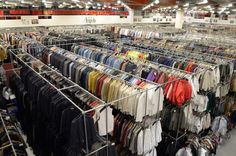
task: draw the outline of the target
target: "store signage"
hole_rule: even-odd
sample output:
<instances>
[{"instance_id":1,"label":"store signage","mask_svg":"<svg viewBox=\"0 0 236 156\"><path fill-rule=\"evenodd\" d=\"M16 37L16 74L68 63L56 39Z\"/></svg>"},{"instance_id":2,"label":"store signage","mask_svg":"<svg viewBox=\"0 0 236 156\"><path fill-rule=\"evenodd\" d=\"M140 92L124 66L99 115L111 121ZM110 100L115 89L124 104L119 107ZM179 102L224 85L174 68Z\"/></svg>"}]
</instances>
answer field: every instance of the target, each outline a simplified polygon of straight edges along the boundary
<instances>
[{"instance_id":1,"label":"store signage","mask_svg":"<svg viewBox=\"0 0 236 156\"><path fill-rule=\"evenodd\" d=\"M85 17L85 23L90 23L88 24L96 23L96 19L93 17Z\"/></svg>"}]
</instances>

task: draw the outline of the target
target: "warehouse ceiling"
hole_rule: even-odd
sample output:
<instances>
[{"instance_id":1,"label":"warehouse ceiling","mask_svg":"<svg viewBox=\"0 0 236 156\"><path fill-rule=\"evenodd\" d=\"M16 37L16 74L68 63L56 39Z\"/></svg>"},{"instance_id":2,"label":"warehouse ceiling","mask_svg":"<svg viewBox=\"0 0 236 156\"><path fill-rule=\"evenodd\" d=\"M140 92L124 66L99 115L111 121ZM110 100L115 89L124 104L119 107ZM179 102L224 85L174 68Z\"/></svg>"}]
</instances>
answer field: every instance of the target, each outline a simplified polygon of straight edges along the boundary
<instances>
[{"instance_id":1,"label":"warehouse ceiling","mask_svg":"<svg viewBox=\"0 0 236 156\"><path fill-rule=\"evenodd\" d=\"M51 7L58 8L75 8L86 9L91 8L101 10L107 8L112 8L129 7L133 9L145 9L143 8L150 9L163 7L178 6L183 6L187 4L189 6L199 6L210 5L214 7L219 7L219 6L231 3L234 6L236 6L236 0L0 0L0 7L31 7L35 8L40 7L53 8Z\"/></svg>"}]
</instances>

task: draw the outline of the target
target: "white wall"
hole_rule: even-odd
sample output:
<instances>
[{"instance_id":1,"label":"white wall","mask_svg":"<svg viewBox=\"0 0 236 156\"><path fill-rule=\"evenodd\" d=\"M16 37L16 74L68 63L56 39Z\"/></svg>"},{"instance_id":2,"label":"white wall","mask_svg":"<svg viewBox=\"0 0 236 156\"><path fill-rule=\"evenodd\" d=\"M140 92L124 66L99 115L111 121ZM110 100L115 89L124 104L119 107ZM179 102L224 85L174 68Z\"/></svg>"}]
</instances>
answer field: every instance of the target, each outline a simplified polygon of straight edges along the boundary
<instances>
[{"instance_id":1,"label":"white wall","mask_svg":"<svg viewBox=\"0 0 236 156\"><path fill-rule=\"evenodd\" d=\"M236 19L234 18L230 18L227 20L221 20L218 18L211 18L207 17L203 19L194 19L193 17L185 16L184 19L185 22L190 23L208 23L217 24L232 25L236 25ZM166 23L167 22L166 19L170 19L172 20L168 23L175 23L176 19L177 18L168 17L164 18L160 16L159 17L155 16L151 18L140 18L142 19L138 22L134 22L137 23ZM159 20L158 22L157 21L153 21L153 18L159 18ZM161 18L162 20L161 22L160 20Z\"/></svg>"},{"instance_id":2,"label":"white wall","mask_svg":"<svg viewBox=\"0 0 236 156\"><path fill-rule=\"evenodd\" d=\"M182 9L179 10L179 8L176 13L176 17L175 28L180 29L182 29L184 21L184 10Z\"/></svg>"},{"instance_id":3,"label":"white wall","mask_svg":"<svg viewBox=\"0 0 236 156\"><path fill-rule=\"evenodd\" d=\"M203 19L195 19L192 17L185 17L185 21L188 23L194 23L192 22L199 23L209 23L216 24L231 25L236 25L236 19L234 18L230 18L227 20L222 20L218 18L214 18L206 17Z\"/></svg>"},{"instance_id":4,"label":"white wall","mask_svg":"<svg viewBox=\"0 0 236 156\"><path fill-rule=\"evenodd\" d=\"M140 21L134 23L175 23L175 18L173 18L170 16L165 17L165 18L161 16L155 16L150 18L146 18L136 17L140 19ZM156 20L155 21L153 20L155 17Z\"/></svg>"},{"instance_id":5,"label":"white wall","mask_svg":"<svg viewBox=\"0 0 236 156\"><path fill-rule=\"evenodd\" d=\"M41 26L49 26L68 25L76 25L95 24L108 24L127 23L132 23L133 19L133 15L132 14L128 16L126 17L128 18L120 18L120 16L114 15L107 16L103 15L96 16L90 15L64 15L52 16L52 19L40 19L38 20L38 24L32 24L32 19L38 19L38 16L21 16L21 19L19 20L0 20L0 27L22 27Z\"/></svg>"}]
</instances>

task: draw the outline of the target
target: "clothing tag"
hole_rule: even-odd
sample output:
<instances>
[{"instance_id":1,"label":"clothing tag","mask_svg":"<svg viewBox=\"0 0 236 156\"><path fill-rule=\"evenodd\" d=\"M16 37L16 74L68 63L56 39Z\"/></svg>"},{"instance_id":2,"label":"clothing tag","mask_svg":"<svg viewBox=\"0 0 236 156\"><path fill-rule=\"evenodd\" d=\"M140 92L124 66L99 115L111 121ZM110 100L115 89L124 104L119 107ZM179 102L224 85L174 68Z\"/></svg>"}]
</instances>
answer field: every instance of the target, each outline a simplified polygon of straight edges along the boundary
<instances>
[{"instance_id":1,"label":"clothing tag","mask_svg":"<svg viewBox=\"0 0 236 156\"><path fill-rule=\"evenodd\" d=\"M10 97L8 92L5 92L4 94L4 98L7 100L9 100L9 96Z\"/></svg>"},{"instance_id":2,"label":"clothing tag","mask_svg":"<svg viewBox=\"0 0 236 156\"><path fill-rule=\"evenodd\" d=\"M6 116L5 119L6 120L10 120L10 116Z\"/></svg>"},{"instance_id":3,"label":"clothing tag","mask_svg":"<svg viewBox=\"0 0 236 156\"><path fill-rule=\"evenodd\" d=\"M13 94L11 94L10 97L11 100L15 99L17 97Z\"/></svg>"}]
</instances>

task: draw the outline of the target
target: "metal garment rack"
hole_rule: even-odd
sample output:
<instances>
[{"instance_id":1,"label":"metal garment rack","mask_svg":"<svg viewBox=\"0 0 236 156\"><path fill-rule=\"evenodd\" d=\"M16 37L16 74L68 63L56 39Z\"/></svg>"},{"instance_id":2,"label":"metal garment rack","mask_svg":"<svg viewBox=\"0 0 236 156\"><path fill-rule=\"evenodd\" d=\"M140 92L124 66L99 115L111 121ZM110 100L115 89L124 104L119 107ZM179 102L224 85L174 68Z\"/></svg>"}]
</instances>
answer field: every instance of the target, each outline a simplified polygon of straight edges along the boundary
<instances>
[{"instance_id":1,"label":"metal garment rack","mask_svg":"<svg viewBox=\"0 0 236 156\"><path fill-rule=\"evenodd\" d=\"M147 49L140 47L141 48L137 47L136 47L128 45L129 46L125 45L127 47L139 50L144 49L146 49L144 50L148 52L147 53L155 54L157 55L161 55L166 56L164 57L170 56L174 59L178 61L184 62L189 61L193 61L192 59L194 59L194 65L195 64L201 63L203 62L196 59L198 58L186 58L190 56L185 57L187 56L182 56L179 54L174 53L177 51L172 51L174 52L166 50L162 51L163 52L153 50L153 52L152 52L148 49ZM211 64L213 63L209 63L207 64ZM124 42L123 44L125 44Z\"/></svg>"},{"instance_id":2,"label":"metal garment rack","mask_svg":"<svg viewBox=\"0 0 236 156\"><path fill-rule=\"evenodd\" d=\"M172 67L162 64L159 64L161 63L151 61L145 60L145 62L155 65L160 66L158 67L163 67L169 69L178 71L186 74L190 74L190 75L193 73L187 72L186 71L176 68L173 69ZM67 44L55 44L53 45L49 45L43 46L43 45L40 47L46 47L46 46L50 47L51 46L55 46L55 45L59 47L65 45L69 45ZM36 48L41 46L34 46L36 47L30 47L32 48ZM143 61L142 59L138 59L138 60ZM85 42L87 44L90 42ZM99 48L104 49L104 48L99 47ZM90 41L93 42L95 41ZM40 44L42 44L41 42ZM200 72L202 72L201 70Z\"/></svg>"},{"instance_id":3,"label":"metal garment rack","mask_svg":"<svg viewBox=\"0 0 236 156\"><path fill-rule=\"evenodd\" d=\"M171 135L167 133L163 132L163 134L164 134L171 138L175 141L175 144L177 144L177 141L183 137L187 134L185 130L184 132L180 137L179 135L179 131L180 127L178 127L178 129L175 137L174 137ZM154 82L150 81L148 82L150 82L157 85L161 87L162 86L166 84L167 83L162 84L158 84ZM96 63L100 64L102 63L86 58L84 58L90 61L96 62ZM110 68L112 67L102 64L105 66L109 68ZM119 70L120 72L125 73L126 73L126 72ZM149 152L151 152L149 151L146 153L144 154L147 154ZM121 100L123 99L118 99L118 101ZM186 115L189 116L189 113ZM158 117L157 120L160 120ZM111 102L114 103L114 102L115 101ZM172 82L167 82L170 83ZM146 95L148 94L147 92ZM124 97L127 98L129 97ZM115 70L117 70L116 68ZM128 72L127 74L129 74ZM131 73L130 75L132 75ZM179 120L178 122L180 122ZM160 98L160 95L159 96Z\"/></svg>"},{"instance_id":4,"label":"metal garment rack","mask_svg":"<svg viewBox=\"0 0 236 156\"><path fill-rule=\"evenodd\" d=\"M105 66L111 69L118 71L122 73L125 73L125 72L111 67L106 65L101 64L103 63L97 62L95 63L97 63L101 65ZM82 64L83 63L77 62L79 63L83 65L94 69L95 70L99 70L86 64ZM106 73L108 75L113 78L117 78L121 80L118 76L116 76ZM139 79L141 79L145 81L148 81L146 80L131 74L127 73L125 74L127 74L131 75ZM87 59L86 60L91 62L95 62L94 60L91 60L87 58L81 56L81 58ZM122 80L124 82L130 84L128 81ZM42 45L43 47L47 47L45 46L40 43L41 45L39 47ZM37 48L37 46L33 47L30 48ZM149 81L149 83L154 83L150 81ZM101 72L105 73L104 72L100 70L100 72ZM97 108L101 108L99 107L101 106L95 108L95 109ZM16 49L11 49L14 50L18 50ZM66 45L68 44L64 44L62 45ZM71 80L68 81L72 82ZM52 45L47 45L50 46ZM50 68L49 65L48 67ZM103 102L105 103L104 100ZM69 52L68 50L67 52ZM70 59L69 57L68 59ZM74 61L73 59L72 61ZM56 71L55 69L54 71ZM159 83L158 85L160 85Z\"/></svg>"},{"instance_id":5,"label":"metal garment rack","mask_svg":"<svg viewBox=\"0 0 236 156\"><path fill-rule=\"evenodd\" d=\"M0 111L0 116L3 127L9 141L9 145L4 146L2 149L6 148L10 146L11 146L12 150L14 154L14 156L18 156L17 155L14 145L8 132L8 129L7 128L4 120L1 112Z\"/></svg>"},{"instance_id":6,"label":"metal garment rack","mask_svg":"<svg viewBox=\"0 0 236 156\"><path fill-rule=\"evenodd\" d=\"M129 97L125 97L121 99L115 100L118 101L123 99L128 98L132 96L135 96L136 94L129 96ZM106 104L106 106L111 106L115 101L112 101L112 102ZM148 90L150 90L150 89L145 90L143 92L146 92L146 94L148 94ZM91 110L85 111L85 113L89 112L95 109L91 109ZM87 155L91 155L92 153L96 153L97 151L95 151ZM146 100L147 100L147 96L146 96ZM137 94L140 94L140 92L138 93ZM151 88L151 89L154 89L154 88ZM146 102L146 105L147 105L147 102ZM105 146L108 147L108 145ZM159 106L157 108L159 108ZM99 151L100 149L98 149ZM154 87L157 88L157 87ZM160 95L159 95L160 96ZM147 106L146 106L147 107ZM98 107L97 107L98 108Z\"/></svg>"},{"instance_id":7,"label":"metal garment rack","mask_svg":"<svg viewBox=\"0 0 236 156\"><path fill-rule=\"evenodd\" d=\"M130 98L128 97L134 96L140 94L140 92L138 93L137 94L122 98L123 99L119 99L103 105L105 106L105 107L113 105L114 102L125 99L126 98ZM89 155L90 155L94 153L99 152L97 151L102 149L100 148L98 149L97 150L92 152L93 153L86 154ZM148 90L154 89L155 88L151 88L149 89L142 91L147 93L145 94L148 94ZM87 111L84 112L87 113L94 110L96 108L92 109L91 109ZM106 147L108 148L108 145L103 146ZM146 108L147 106L147 101L146 102ZM146 95L146 100L147 100L147 96ZM159 108L159 107L160 106L156 107ZM154 87L156 88L158 87Z\"/></svg>"},{"instance_id":8,"label":"metal garment rack","mask_svg":"<svg viewBox=\"0 0 236 156\"><path fill-rule=\"evenodd\" d=\"M164 132L162 133L168 136L174 140L175 140L175 143L180 139L186 135L187 134L185 130L184 135L183 133L180 137L178 134L179 133L178 131L176 137L174 137L171 135L167 133ZM189 114L188 113L188 115L189 115ZM178 127L178 129L179 129L179 128Z\"/></svg>"},{"instance_id":9,"label":"metal garment rack","mask_svg":"<svg viewBox=\"0 0 236 156\"><path fill-rule=\"evenodd\" d=\"M159 66L171 69L174 69L171 67L166 65L151 61L145 60L145 61ZM183 70L176 68L175 67L176 70L186 73L190 73L191 72L187 72ZM149 53L155 54L157 53L150 52ZM86 41L85 43L88 44L90 43ZM57 46L60 46L61 44L57 44ZM165 54L159 53L160 54L164 55ZM94 42L93 40L92 42ZM132 48L134 48L133 46ZM181 61L183 61L182 59ZM99 39L99 41L100 41L100 40ZM64 44L64 45L65 45L66 44ZM52 45L51 44L51 46L52 46ZM186 59L186 58L185 57L185 59ZM63 44L62 44L62 45L63 45Z\"/></svg>"},{"instance_id":10,"label":"metal garment rack","mask_svg":"<svg viewBox=\"0 0 236 156\"><path fill-rule=\"evenodd\" d=\"M107 105L112 105L112 103L114 103L114 101L107 104ZM148 90L146 90L146 95L148 94ZM129 97L124 97L123 99L125 99L125 98L129 98L130 96ZM119 99L115 101L123 100L122 99ZM138 93L139 95L140 93ZM159 106L157 108L159 108ZM133 96L133 95L130 95ZM147 98L147 96L146 97ZM148 105L146 104L146 105ZM156 88L156 87L155 87ZM152 88L151 89L152 89ZM159 93L160 94L160 93ZM160 95L159 95L160 96ZM147 100L147 99L146 99ZM146 102L147 103L147 102ZM159 105L159 104L158 104ZM146 106L147 107L147 106ZM146 112L146 111L145 111ZM159 120L159 119L158 120Z\"/></svg>"},{"instance_id":11,"label":"metal garment rack","mask_svg":"<svg viewBox=\"0 0 236 156\"><path fill-rule=\"evenodd\" d=\"M85 134L86 142L86 155L91 155L91 153L95 153L109 146L109 143L106 139L106 144L97 150L90 152L89 153L88 144L88 140L86 120L85 116L87 112L82 109L79 107L70 99L59 89L56 87L50 82L39 73L34 70L28 63L32 63L31 62L27 62L27 63L23 61L20 57L13 52L10 48L9 53L15 56L14 57L18 58L16 59L18 60L33 71L36 74L46 82L52 87L56 90L74 106L80 111L84 120ZM83 88L76 84L75 83L74 87L78 87L78 88L92 97L102 103L106 103L104 102L93 95L87 91L83 89ZM55 70L47 66L49 68L54 72L55 72L60 75L63 76ZM101 106L105 107L106 106L102 104ZM28 53L25 54L29 55ZM32 55L29 56L33 57ZM69 81L71 80L66 79ZM64 88L63 88L61 89L66 89ZM107 116L107 113L106 114Z\"/></svg>"},{"instance_id":12,"label":"metal garment rack","mask_svg":"<svg viewBox=\"0 0 236 156\"><path fill-rule=\"evenodd\" d=\"M137 78L148 82L153 84L160 85L160 84L154 82L140 77L136 75L131 74L129 73L115 68L107 65L103 63L99 62L96 61L82 56L80 54L79 56L86 59L90 61L97 62L95 63L102 64L104 66L108 67L121 72L126 74ZM96 51L107 55L110 54L105 52L100 51ZM193 74L187 73L183 76L184 77L188 75L192 76L191 75ZM132 62L132 61L125 58L123 58L124 60ZM180 78L176 80L177 81L181 79L182 77L180 77ZM93 48L91 47L90 47L86 46L86 48ZM143 64L141 65L145 65L147 64ZM170 81L173 82L174 82L174 81Z\"/></svg>"},{"instance_id":13,"label":"metal garment rack","mask_svg":"<svg viewBox=\"0 0 236 156\"><path fill-rule=\"evenodd\" d=\"M187 72L183 70L177 68L173 68L169 66L161 64L157 62L149 61L150 60L136 59L142 62L144 61L145 63L142 63L146 65L147 62L148 63L154 65L158 65L156 66L161 67L173 70L184 73L186 75L190 75L199 74L197 73L193 73ZM129 60L133 58L129 58L125 57L126 58L121 57L124 59L128 61L132 61L131 60ZM103 49L107 51L109 49L99 47L95 47L98 48ZM93 46L90 47L86 46L89 48L93 48ZM199 71L199 73L204 71L202 70L203 71ZM109 53L104 52L107 54ZM101 53L103 53L102 51Z\"/></svg>"},{"instance_id":14,"label":"metal garment rack","mask_svg":"<svg viewBox=\"0 0 236 156\"><path fill-rule=\"evenodd\" d=\"M185 63L187 59L189 61L193 61L192 59L194 59L194 62L195 64L199 63L203 63L212 64L211 67L212 65L214 66L218 66L212 63L207 62L203 61L199 61L199 59L195 56L193 57L189 56L190 54L189 52L188 55L189 53L189 55L185 56L182 55L178 53L176 55L176 51L171 51L165 50L161 52L162 51L158 51L154 50L152 53L149 49L147 49L140 47L136 47L128 45L129 46L125 45L128 47L132 47L134 49L139 49L137 50L144 49L147 51L148 51L148 53L159 55L164 55L165 57L170 56L176 57L172 59L174 59L182 62L184 61ZM205 67L209 68L206 66L205 66L202 68L207 68ZM124 42L123 44L125 44ZM191 56L192 54L191 52Z\"/></svg>"},{"instance_id":15,"label":"metal garment rack","mask_svg":"<svg viewBox=\"0 0 236 156\"><path fill-rule=\"evenodd\" d=\"M176 142L187 134L185 130L184 132L180 137L179 134L179 130L180 128L178 127L177 133L175 137L174 137L171 135L167 133L164 132L162 133L173 139L174 141L175 139L175 143L178 143ZM158 86L160 86L160 87L166 84L167 84L167 83L159 84L142 78L139 79L142 79L150 83L155 84ZM130 74L130 73L119 70L120 72L128 74L133 76L135 75ZM100 64L102 63L83 57L84 58L97 63ZM104 64L103 65L107 67L111 68L113 67L108 66ZM178 79L174 81L177 81L181 79L181 78ZM168 83L170 83L175 82L173 81L169 82ZM149 151L146 153L144 154L147 154L149 152L151 152ZM186 115L189 116L189 113ZM113 69L118 70L114 68L113 68ZM179 119L178 122L180 122ZM136 75L135 77L137 77ZM181 107L180 109L182 109Z\"/></svg>"},{"instance_id":16,"label":"metal garment rack","mask_svg":"<svg viewBox=\"0 0 236 156\"><path fill-rule=\"evenodd\" d=\"M148 101L147 103L148 98L147 100L148 95L148 91L153 89L157 89L157 88L162 86L166 84L156 84L158 85L154 87L149 89L146 89L130 96L125 97L109 102L106 104L104 105L111 106L118 101L124 100L133 96L135 96L142 93L146 92L146 97L145 95L146 99L145 110L145 113L147 109L147 105ZM153 122L159 121L160 119L158 114L156 114L156 118L155 116L156 120ZM159 102L157 108L158 109L159 109ZM101 65L101 63L97 62L95 63L97 63ZM161 95L160 96L160 91L158 97L159 95L159 99ZM106 67L110 68L112 67L108 66ZM150 152L152 150L154 150L152 149L149 151L147 152ZM124 72L119 70L119 71L124 73ZM143 153L144 156L146 153ZM94 60L89 60L92 61ZM144 142L143 145L144 147ZM115 68L114 70L116 70ZM90 109L89 111L91 111ZM158 110L156 111L158 112ZM144 135L143 137L145 137ZM143 139L144 141L144 138Z\"/></svg>"},{"instance_id":17,"label":"metal garment rack","mask_svg":"<svg viewBox=\"0 0 236 156\"><path fill-rule=\"evenodd\" d=\"M172 39L170 37L166 39ZM178 40L179 40L179 39L178 38Z\"/></svg>"},{"instance_id":18,"label":"metal garment rack","mask_svg":"<svg viewBox=\"0 0 236 156\"><path fill-rule=\"evenodd\" d=\"M153 62L153 64L164 67L171 69L173 69L173 68L159 63L154 62L156 63ZM184 70L178 69L177 69L175 70L181 71L185 73L190 73L185 71ZM60 46L67 45L69 44L55 44L60 47ZM88 41L84 42L87 44L90 42ZM54 46L52 45L45 45L48 46ZM43 43L38 42L41 44ZM90 41L93 42L95 41ZM152 61L147 61L150 62ZM37 45L36 47L38 47ZM32 46L31 48L33 48Z\"/></svg>"},{"instance_id":19,"label":"metal garment rack","mask_svg":"<svg viewBox=\"0 0 236 156\"><path fill-rule=\"evenodd\" d=\"M181 135L178 139L177 137L177 140L183 137Z\"/></svg>"},{"instance_id":20,"label":"metal garment rack","mask_svg":"<svg viewBox=\"0 0 236 156\"><path fill-rule=\"evenodd\" d=\"M218 58L230 60L232 59L226 57L217 55L218 54L213 54L212 52L212 54L201 52L191 51L186 54L191 55L193 56L191 57L197 58L198 55L202 55L210 57L218 56L216 57ZM183 43L187 42L187 40L183 39L179 39L178 37L178 41L182 42ZM173 39L171 38L166 39L171 41ZM192 41L193 43L198 42L197 39L196 41ZM191 42L190 40L188 44L192 43ZM175 52L177 52L176 49ZM183 57L185 57L184 55Z\"/></svg>"}]
</instances>

